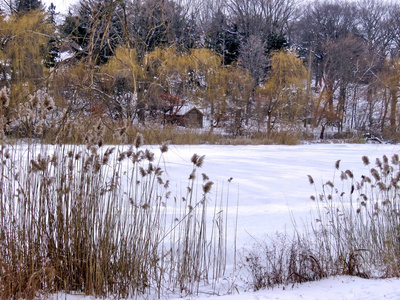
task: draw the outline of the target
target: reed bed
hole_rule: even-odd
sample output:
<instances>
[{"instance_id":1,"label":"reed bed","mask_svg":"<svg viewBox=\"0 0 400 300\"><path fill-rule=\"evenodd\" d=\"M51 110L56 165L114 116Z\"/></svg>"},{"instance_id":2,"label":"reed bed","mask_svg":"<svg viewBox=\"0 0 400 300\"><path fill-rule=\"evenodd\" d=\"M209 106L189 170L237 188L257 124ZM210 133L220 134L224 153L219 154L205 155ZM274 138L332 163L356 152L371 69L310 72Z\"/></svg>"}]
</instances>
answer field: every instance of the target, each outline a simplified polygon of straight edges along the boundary
<instances>
[{"instance_id":1,"label":"reed bed","mask_svg":"<svg viewBox=\"0 0 400 300\"><path fill-rule=\"evenodd\" d=\"M334 273L339 274L354 275L364 277L400 277L400 199L399 195L400 169L399 155L394 154L390 160L387 156L377 158L372 168L368 157L364 156L362 160L368 171L357 180L351 170L340 170L340 160L335 163L336 173L334 180L324 183L321 192L314 198L316 203L316 222L312 228L319 244L319 250L324 257L330 257L332 262L332 269Z\"/></svg>"},{"instance_id":2,"label":"reed bed","mask_svg":"<svg viewBox=\"0 0 400 300\"><path fill-rule=\"evenodd\" d=\"M211 190L213 183L205 174L199 175L205 156L193 155L191 162L193 166L184 195L172 195L162 164L162 154L168 151L168 144L162 144L158 155L142 147L142 138L139 134L131 147L71 146L66 145L48 146L34 144L21 146L2 145L0 149L0 260L0 299L18 298L30 299L62 291L67 293L75 291L98 297L112 296L117 298L134 297L160 298L170 293L185 295L197 293L200 285L213 283L223 275L226 265L226 231L225 223L227 210L221 196L212 196ZM213 215L207 215L209 211L215 211Z\"/></svg>"},{"instance_id":3,"label":"reed bed","mask_svg":"<svg viewBox=\"0 0 400 300\"><path fill-rule=\"evenodd\" d=\"M362 160L367 170L365 174L360 176L358 180L351 170L344 170L340 168L340 161L336 161L333 179L323 183L321 189L317 188L314 179L309 175L309 182L315 189L315 195L310 196L314 204L309 221L302 230L299 224L294 221L294 233L290 236L286 233L280 233L265 241L258 241L255 247L243 252L242 265L249 272L248 283L255 290L266 288L272 288L278 285L297 284L303 282L317 280L325 277L339 275L348 275L366 278L387 278L400 276L400 158L396 153L390 159L386 156L377 158L373 167L368 157L364 156Z\"/></svg>"}]
</instances>

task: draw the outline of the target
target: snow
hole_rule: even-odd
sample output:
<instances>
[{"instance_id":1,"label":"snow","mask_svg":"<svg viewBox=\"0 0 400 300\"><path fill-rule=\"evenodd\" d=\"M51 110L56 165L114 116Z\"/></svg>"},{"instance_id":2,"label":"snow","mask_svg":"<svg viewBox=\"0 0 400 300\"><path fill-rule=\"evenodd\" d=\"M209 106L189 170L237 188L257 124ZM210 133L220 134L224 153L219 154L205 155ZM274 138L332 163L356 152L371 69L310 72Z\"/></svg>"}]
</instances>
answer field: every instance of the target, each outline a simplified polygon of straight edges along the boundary
<instances>
[{"instance_id":1,"label":"snow","mask_svg":"<svg viewBox=\"0 0 400 300\"><path fill-rule=\"evenodd\" d=\"M238 249L253 245L256 240L263 240L267 234L291 230L292 226L291 214L295 218L299 227L306 221L313 203L309 197L315 193L314 188L309 184L307 175L312 175L318 188L323 183L333 178L335 162L340 159L342 170L350 169L357 180L368 171L361 159L365 154L372 162L386 154L389 158L395 153L399 153L400 148L396 145L354 144L311 144L294 146L212 146L208 145L188 146L171 146L164 157L167 174L178 193L180 185L184 187L192 168L190 161L192 154L205 155L205 163L201 171L207 174L215 184L213 188L214 193L229 192L230 210L229 230L233 233L237 199L239 196L237 245ZM204 300L208 299L229 300L259 299L400 299L400 279L364 279L356 277L343 276L328 278L320 281L253 292L239 279L235 282L237 286L230 295L226 295L233 280L232 273L222 280L218 293L223 296L213 296L205 289L199 295L183 298ZM229 259L232 265L233 234L228 234L228 242L231 247ZM93 298L75 295L68 295L67 300L88 299ZM56 298L64 299L65 295L57 295ZM156 152L158 148L154 146L148 146ZM177 296L171 299L183 299ZM227 183L232 176L232 181Z\"/></svg>"},{"instance_id":2,"label":"snow","mask_svg":"<svg viewBox=\"0 0 400 300\"><path fill-rule=\"evenodd\" d=\"M215 296L207 298L196 298L194 299L223 300L267 300L271 299L288 300L299 299L314 300L318 299L331 300L340 300L361 299L365 300L390 299L400 299L400 294L399 279L376 280L372 279L364 279L356 277L342 276L327 279L315 282L304 283L299 286L291 287L279 288L272 290L261 291L250 294L228 295L220 297Z\"/></svg>"},{"instance_id":3,"label":"snow","mask_svg":"<svg viewBox=\"0 0 400 300\"><path fill-rule=\"evenodd\" d=\"M400 279L387 279L383 280L371 279L364 279L356 277L342 276L325 279L320 281L304 283L294 287L277 288L272 290L265 290L252 293L245 293L221 296L200 296L181 298L170 298L173 300L183 299L210 300L293 300L299 299L310 300L371 300L386 299L390 300L400 299ZM67 295L67 300L90 300L95 298L88 296ZM59 295L54 299L65 299L64 296Z\"/></svg>"},{"instance_id":4,"label":"snow","mask_svg":"<svg viewBox=\"0 0 400 300\"><path fill-rule=\"evenodd\" d=\"M231 205L235 204L238 193L240 201L239 208L238 242L243 244L253 241L253 238L261 238L266 234L272 234L278 231L283 231L291 228L290 211L299 218L307 217L312 205L310 196L316 194L309 184L307 175L311 175L319 186L328 180L332 180L335 162L340 159L342 168L352 170L358 180L367 170L361 160L363 155L369 156L371 162L385 154L390 157L400 149L398 146L386 145L314 144L312 145L290 146L172 146L165 156L168 174L172 179L179 178L185 180L191 170L190 157L195 153L199 155L205 155L205 164L201 171L205 173L217 184L226 188L228 178L233 178L230 188L230 199Z\"/></svg>"},{"instance_id":5,"label":"snow","mask_svg":"<svg viewBox=\"0 0 400 300\"><path fill-rule=\"evenodd\" d=\"M69 51L65 51L65 52L60 53L59 57L57 58L57 62L61 62L70 58L74 56L74 53L73 53Z\"/></svg>"}]
</instances>

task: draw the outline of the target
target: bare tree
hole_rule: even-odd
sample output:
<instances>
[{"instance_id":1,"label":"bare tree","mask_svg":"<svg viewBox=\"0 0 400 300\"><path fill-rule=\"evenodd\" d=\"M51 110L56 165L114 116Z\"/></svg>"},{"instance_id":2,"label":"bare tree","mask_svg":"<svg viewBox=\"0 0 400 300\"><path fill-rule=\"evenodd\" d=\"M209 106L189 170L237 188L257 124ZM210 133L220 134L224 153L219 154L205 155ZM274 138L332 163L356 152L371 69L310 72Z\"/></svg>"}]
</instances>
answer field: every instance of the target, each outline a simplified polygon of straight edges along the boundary
<instances>
[{"instance_id":1,"label":"bare tree","mask_svg":"<svg viewBox=\"0 0 400 300\"><path fill-rule=\"evenodd\" d=\"M117 46L123 44L126 33L126 29L124 25L124 6L120 5L120 1L115 1L109 0L105 1L93 0L81 0L78 4L76 14L72 14L68 15L62 27L62 31L68 38L81 46L79 56L87 58L89 66L93 66L97 64L106 62L113 54Z\"/></svg>"},{"instance_id":2,"label":"bare tree","mask_svg":"<svg viewBox=\"0 0 400 300\"><path fill-rule=\"evenodd\" d=\"M356 30L356 13L354 4L346 3L348 2L333 2L328 1L322 2L317 1L305 7L301 17L296 25L297 37L297 43L310 49L314 54L314 60L318 66L324 57L324 53L320 46L329 40L334 40L340 37L342 37ZM315 82L320 83L319 76Z\"/></svg>"},{"instance_id":3,"label":"bare tree","mask_svg":"<svg viewBox=\"0 0 400 300\"><path fill-rule=\"evenodd\" d=\"M358 17L358 29L363 38L367 41L369 49L380 55L380 59L383 61L387 56L390 44L395 36L395 31L393 31L393 23L391 20L390 12L394 9L393 5L386 2L375 0L361 0L357 3Z\"/></svg>"},{"instance_id":4,"label":"bare tree","mask_svg":"<svg viewBox=\"0 0 400 300\"><path fill-rule=\"evenodd\" d=\"M258 35L263 42L268 41L268 38L273 34L279 36L283 36L286 34L295 11L295 2L291 0L229 0L227 4L228 10L233 20L238 27L238 30L244 40L248 39L251 35Z\"/></svg>"},{"instance_id":5,"label":"bare tree","mask_svg":"<svg viewBox=\"0 0 400 300\"><path fill-rule=\"evenodd\" d=\"M144 53L154 50L156 47L165 46L178 45L184 48L189 48L193 46L195 41L194 22L189 22L189 9L185 6L181 6L179 2L168 0L145 0L141 1L134 1L128 7L129 14L128 19L128 27L130 35L130 40L132 44L137 50L140 57L143 57Z\"/></svg>"},{"instance_id":6,"label":"bare tree","mask_svg":"<svg viewBox=\"0 0 400 300\"><path fill-rule=\"evenodd\" d=\"M355 4L341 1L334 2L328 1L321 2L317 1L310 5L306 6L301 16L295 25L294 29L295 33L295 41L301 50L303 55L308 59L310 68L313 71L315 78L314 82L316 87L322 88L321 95L325 100L323 105L325 114L326 124L337 124L340 131L342 129L347 89L349 83L354 81L355 76L354 72L358 68L360 60L358 58L361 52L365 52L362 46L358 52L357 47L364 44L362 40L358 38L359 34L357 26L357 12ZM335 91L340 88L338 103L336 110L334 105L335 99Z\"/></svg>"},{"instance_id":7,"label":"bare tree","mask_svg":"<svg viewBox=\"0 0 400 300\"><path fill-rule=\"evenodd\" d=\"M0 11L4 11L7 14L11 14L16 12L17 2L16 0L1 0L0 3Z\"/></svg>"},{"instance_id":8,"label":"bare tree","mask_svg":"<svg viewBox=\"0 0 400 300\"><path fill-rule=\"evenodd\" d=\"M337 88L339 91L336 109L337 125L340 132L343 128L343 123L346 116L346 109L348 89L350 85L358 83L367 71L369 67L367 48L363 39L352 34L333 40L329 40L322 46L325 53L324 67L323 71L324 81L330 91L328 100L331 112L333 109L333 94Z\"/></svg>"},{"instance_id":9,"label":"bare tree","mask_svg":"<svg viewBox=\"0 0 400 300\"><path fill-rule=\"evenodd\" d=\"M251 75L255 82L255 86L261 84L265 77L266 70L268 61L265 51L265 46L260 37L252 34L246 42L241 45L241 49L239 59L240 59L240 63L245 69L249 70Z\"/></svg>"},{"instance_id":10,"label":"bare tree","mask_svg":"<svg viewBox=\"0 0 400 300\"><path fill-rule=\"evenodd\" d=\"M396 37L396 27L394 24L394 18L392 17L395 11L395 7L391 3L374 0L361 0L357 3L358 11L358 25L360 34L366 42L368 49L368 67L362 77L362 82L368 85L365 94L368 106L366 111L367 127L368 131L374 131L375 123L379 124L381 120L374 120L374 115L376 108L378 99L383 98L378 96L379 92L377 89L380 85L378 75L384 67L385 61L390 53L394 38Z\"/></svg>"}]
</instances>

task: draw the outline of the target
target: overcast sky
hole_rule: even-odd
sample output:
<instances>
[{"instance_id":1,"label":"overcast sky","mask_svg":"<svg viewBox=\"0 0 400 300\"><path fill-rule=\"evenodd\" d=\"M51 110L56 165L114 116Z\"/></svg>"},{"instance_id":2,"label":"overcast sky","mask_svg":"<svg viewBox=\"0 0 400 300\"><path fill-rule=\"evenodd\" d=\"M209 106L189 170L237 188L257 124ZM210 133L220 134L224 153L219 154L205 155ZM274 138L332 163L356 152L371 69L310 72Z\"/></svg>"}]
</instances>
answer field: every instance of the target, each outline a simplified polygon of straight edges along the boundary
<instances>
[{"instance_id":1,"label":"overcast sky","mask_svg":"<svg viewBox=\"0 0 400 300\"><path fill-rule=\"evenodd\" d=\"M62 13L62 14L66 14L68 11L68 7L69 9L70 5L74 4L79 1L77 0L42 0L42 3L47 7L49 7L52 2L53 2L56 7L56 11Z\"/></svg>"}]
</instances>

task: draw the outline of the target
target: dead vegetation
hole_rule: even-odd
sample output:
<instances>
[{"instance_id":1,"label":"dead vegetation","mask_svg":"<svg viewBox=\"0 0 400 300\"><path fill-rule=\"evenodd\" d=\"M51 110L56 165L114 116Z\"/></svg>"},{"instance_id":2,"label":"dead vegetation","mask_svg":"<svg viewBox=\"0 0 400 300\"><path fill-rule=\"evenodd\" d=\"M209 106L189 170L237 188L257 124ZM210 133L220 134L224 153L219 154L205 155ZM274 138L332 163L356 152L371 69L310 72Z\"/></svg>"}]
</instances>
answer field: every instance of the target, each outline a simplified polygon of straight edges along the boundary
<instances>
[{"instance_id":1,"label":"dead vegetation","mask_svg":"<svg viewBox=\"0 0 400 300\"><path fill-rule=\"evenodd\" d=\"M324 183L320 192L316 187L316 195L311 196L311 200L315 204L310 221L306 226L305 232L299 229L296 223L293 237L283 233L272 237L268 241L258 242L253 249L247 250L243 253L243 265L249 272L249 283L254 290L265 288L272 288L278 285L296 284L301 282L317 280L328 276L343 275L359 276L365 278L384 278L400 276L400 230L400 203L399 199L400 163L398 154L394 154L390 160L386 155L381 159L377 159L373 168L368 158L364 156L362 160L369 170L367 174L361 176L361 180L357 182L351 170L340 170L340 161L336 162L334 179ZM316 185L314 179L309 175L309 181L312 186Z\"/></svg>"},{"instance_id":2,"label":"dead vegetation","mask_svg":"<svg viewBox=\"0 0 400 300\"><path fill-rule=\"evenodd\" d=\"M131 147L67 146L42 146L38 144L2 146L0 150L0 248L0 299L32 299L49 293L77 291L98 297L112 296L118 298L138 295L159 298L171 292L183 295L196 294L200 283L212 283L224 273L226 261L226 233L223 225L226 212L218 196L212 196L211 189L213 183L206 175L200 176L199 170L204 162L204 156L193 155L192 159L193 169L184 195L172 195L161 162L160 156L142 147L143 138L139 134ZM206 217L208 205L214 206L219 213ZM168 151L168 144L163 144L160 149L159 155Z\"/></svg>"}]
</instances>

